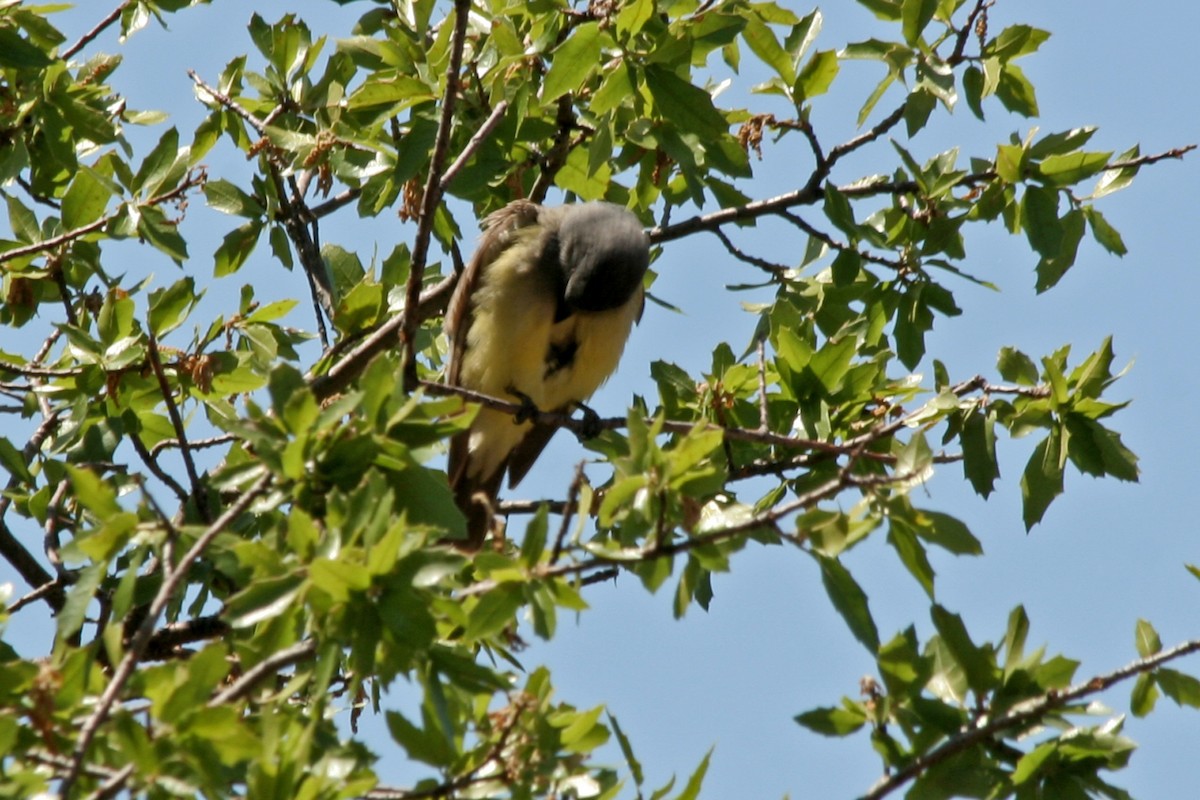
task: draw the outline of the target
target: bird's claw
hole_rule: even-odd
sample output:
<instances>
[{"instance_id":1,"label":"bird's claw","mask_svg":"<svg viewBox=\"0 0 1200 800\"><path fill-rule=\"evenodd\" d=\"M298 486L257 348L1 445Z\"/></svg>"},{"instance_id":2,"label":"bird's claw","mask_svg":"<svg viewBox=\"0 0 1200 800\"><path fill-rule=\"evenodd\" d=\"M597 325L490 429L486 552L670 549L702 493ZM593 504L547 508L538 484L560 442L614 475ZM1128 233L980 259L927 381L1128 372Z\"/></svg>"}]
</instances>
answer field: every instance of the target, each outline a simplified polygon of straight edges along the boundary
<instances>
[{"instance_id":1,"label":"bird's claw","mask_svg":"<svg viewBox=\"0 0 1200 800\"><path fill-rule=\"evenodd\" d=\"M597 412L581 402L575 402L573 406L581 412L580 426L577 435L580 441L586 441L597 437L603 432L604 428L602 421Z\"/></svg>"},{"instance_id":2,"label":"bird's claw","mask_svg":"<svg viewBox=\"0 0 1200 800\"><path fill-rule=\"evenodd\" d=\"M521 407L513 414L514 424L521 424L530 421L539 413L539 409L532 399L526 394L516 389L515 387L510 386L505 389L508 394L518 399Z\"/></svg>"}]
</instances>

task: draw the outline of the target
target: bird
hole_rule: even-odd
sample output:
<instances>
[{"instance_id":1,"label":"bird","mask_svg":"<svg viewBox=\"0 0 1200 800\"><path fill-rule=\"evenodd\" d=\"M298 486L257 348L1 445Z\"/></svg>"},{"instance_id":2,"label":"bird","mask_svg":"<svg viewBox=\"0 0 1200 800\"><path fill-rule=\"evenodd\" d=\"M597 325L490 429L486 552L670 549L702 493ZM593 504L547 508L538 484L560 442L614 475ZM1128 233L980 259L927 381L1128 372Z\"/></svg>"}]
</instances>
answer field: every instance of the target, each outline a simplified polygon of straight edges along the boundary
<instances>
[{"instance_id":1,"label":"bird","mask_svg":"<svg viewBox=\"0 0 1200 800\"><path fill-rule=\"evenodd\" d=\"M640 321L644 306L644 279L650 260L650 242L637 217L624 207L599 200L549 208L528 200L516 200L485 217L475 254L463 270L447 308L444 324L449 343L446 383L503 399L513 398L539 410L569 413L582 404L615 372L634 324ZM468 429L451 438L447 474L456 504L467 519L467 538L454 543L463 551L476 552L494 526L496 498L505 473L512 489L525 476L557 428L529 421L527 416L482 407Z\"/></svg>"}]
</instances>

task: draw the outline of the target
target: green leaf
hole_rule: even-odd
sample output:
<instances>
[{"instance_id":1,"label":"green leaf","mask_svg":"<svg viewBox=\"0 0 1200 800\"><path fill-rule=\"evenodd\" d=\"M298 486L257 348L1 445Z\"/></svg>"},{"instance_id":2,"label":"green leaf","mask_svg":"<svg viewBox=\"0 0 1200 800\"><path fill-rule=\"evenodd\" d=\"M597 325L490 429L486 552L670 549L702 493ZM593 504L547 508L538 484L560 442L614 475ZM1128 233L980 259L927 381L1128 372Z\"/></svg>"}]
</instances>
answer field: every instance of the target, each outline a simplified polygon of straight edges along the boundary
<instances>
[{"instance_id":1,"label":"green leaf","mask_svg":"<svg viewBox=\"0 0 1200 800\"><path fill-rule=\"evenodd\" d=\"M1014 64L1005 64L1001 71L995 95L1008 110L1026 117L1035 117L1039 116L1039 111L1034 88L1020 68Z\"/></svg>"},{"instance_id":2,"label":"green leaf","mask_svg":"<svg viewBox=\"0 0 1200 800\"><path fill-rule=\"evenodd\" d=\"M967 101L968 106L978 119L984 120L985 116L982 106L982 99L984 95L984 72L972 64L964 72L962 78L963 91Z\"/></svg>"},{"instance_id":3,"label":"green leaf","mask_svg":"<svg viewBox=\"0 0 1200 800\"><path fill-rule=\"evenodd\" d=\"M250 628L261 622L275 618L289 609L305 588L305 581L301 576L289 574L270 578L259 578L227 601L222 613L233 628Z\"/></svg>"},{"instance_id":4,"label":"green leaf","mask_svg":"<svg viewBox=\"0 0 1200 800\"><path fill-rule=\"evenodd\" d=\"M903 13L901 0L858 0L859 4L869 9L877 18L887 21L896 21L901 19Z\"/></svg>"},{"instance_id":5,"label":"green leaf","mask_svg":"<svg viewBox=\"0 0 1200 800\"><path fill-rule=\"evenodd\" d=\"M891 518L887 541L897 552L906 569L915 577L931 601L935 595L934 588L935 572L928 560L926 552L909 524L900 519Z\"/></svg>"},{"instance_id":6,"label":"green leaf","mask_svg":"<svg viewBox=\"0 0 1200 800\"><path fill-rule=\"evenodd\" d=\"M214 277L223 277L238 271L255 249L263 228L263 223L258 220L252 220L227 233L224 237L222 243L214 253Z\"/></svg>"},{"instance_id":7,"label":"green leaf","mask_svg":"<svg viewBox=\"0 0 1200 800\"><path fill-rule=\"evenodd\" d=\"M335 602L346 602L352 593L365 591L371 585L371 575L364 565L321 557L313 560L309 567L309 578L315 588L319 588L331 596Z\"/></svg>"},{"instance_id":8,"label":"green leaf","mask_svg":"<svg viewBox=\"0 0 1200 800\"><path fill-rule=\"evenodd\" d=\"M746 25L742 32L742 37L753 52L782 79L785 84L791 85L796 81L795 69L792 58L780 44L771 28L757 16L748 16Z\"/></svg>"},{"instance_id":9,"label":"green leaf","mask_svg":"<svg viewBox=\"0 0 1200 800\"><path fill-rule=\"evenodd\" d=\"M1024 650L1029 628L1029 620L1023 606L1018 605L1010 613L1003 644L1005 655L1005 672L1010 672L1021 664L1024 658Z\"/></svg>"},{"instance_id":10,"label":"green leaf","mask_svg":"<svg viewBox=\"0 0 1200 800\"><path fill-rule=\"evenodd\" d=\"M0 436L0 463L13 479L28 486L32 487L35 480L26 463L24 455L6 438Z\"/></svg>"},{"instance_id":11,"label":"green leaf","mask_svg":"<svg viewBox=\"0 0 1200 800\"><path fill-rule=\"evenodd\" d=\"M1138 166L1107 170L1101 175L1090 197L1096 199L1120 190L1131 184L1138 171ZM1136 146L1120 154L1115 161L1119 163L1137 159L1140 155L1140 147Z\"/></svg>"},{"instance_id":12,"label":"green leaf","mask_svg":"<svg viewBox=\"0 0 1200 800\"><path fill-rule=\"evenodd\" d=\"M409 757L435 767L447 767L453 762L457 754L444 735L438 731L419 728L398 712L390 710L386 711L386 720L389 732L394 740L404 749Z\"/></svg>"},{"instance_id":13,"label":"green leaf","mask_svg":"<svg viewBox=\"0 0 1200 800\"><path fill-rule=\"evenodd\" d=\"M831 50L825 50L813 54L801 71L796 81L795 91L802 99L809 99L826 93L829 89L840 70L840 64L836 52Z\"/></svg>"},{"instance_id":14,"label":"green leaf","mask_svg":"<svg viewBox=\"0 0 1200 800\"><path fill-rule=\"evenodd\" d=\"M415 105L432 99L434 95L426 83L414 77L405 75L390 75L390 76L367 81L350 94L346 101L349 110L376 109L393 114Z\"/></svg>"},{"instance_id":15,"label":"green leaf","mask_svg":"<svg viewBox=\"0 0 1200 800\"><path fill-rule=\"evenodd\" d=\"M652 96L659 117L670 121L677 129L698 137L701 141L719 138L728 133L728 123L725 117L715 106L708 92L682 79L670 70L657 64L647 66L644 74L647 88Z\"/></svg>"},{"instance_id":16,"label":"green leaf","mask_svg":"<svg viewBox=\"0 0 1200 800\"><path fill-rule=\"evenodd\" d=\"M983 553L982 545L965 524L953 516L940 512L921 510L915 516L914 532L923 539L956 555L978 555Z\"/></svg>"},{"instance_id":17,"label":"green leaf","mask_svg":"<svg viewBox=\"0 0 1200 800\"><path fill-rule=\"evenodd\" d=\"M949 611L937 604L931 608L931 618L943 642L953 655L956 662L963 668L969 686L978 696L982 697L996 686L998 677L993 656L988 649L982 648L974 644L960 616Z\"/></svg>"},{"instance_id":18,"label":"green leaf","mask_svg":"<svg viewBox=\"0 0 1200 800\"><path fill-rule=\"evenodd\" d=\"M560 741L563 748L571 752L586 754L605 743L608 738L608 732L603 726L598 724L599 716L605 710L602 704L588 711L573 714L570 723L560 732Z\"/></svg>"},{"instance_id":19,"label":"green leaf","mask_svg":"<svg viewBox=\"0 0 1200 800\"><path fill-rule=\"evenodd\" d=\"M858 239L858 230L850 200L831 183L827 183L824 189L824 212L828 219L851 239L851 244Z\"/></svg>"},{"instance_id":20,"label":"green leaf","mask_svg":"<svg viewBox=\"0 0 1200 800\"><path fill-rule=\"evenodd\" d=\"M903 0L901 11L902 29L906 42L910 45L916 45L919 40L924 29L933 17L938 5L938 0Z\"/></svg>"},{"instance_id":21,"label":"green leaf","mask_svg":"<svg viewBox=\"0 0 1200 800\"><path fill-rule=\"evenodd\" d=\"M265 211L261 203L255 198L246 193L230 181L223 179L205 182L204 192L209 206L224 213L253 219L261 217Z\"/></svg>"},{"instance_id":22,"label":"green leaf","mask_svg":"<svg viewBox=\"0 0 1200 800\"><path fill-rule=\"evenodd\" d=\"M1050 434L1037 445L1028 462L1021 480L1024 522L1028 531L1043 518L1045 512L1051 503L1063 490L1063 478L1061 436L1058 429L1054 429Z\"/></svg>"},{"instance_id":23,"label":"green leaf","mask_svg":"<svg viewBox=\"0 0 1200 800\"><path fill-rule=\"evenodd\" d=\"M1143 619L1139 619L1136 624L1135 635L1136 650L1143 659L1161 651L1162 647L1161 639L1151 623Z\"/></svg>"},{"instance_id":24,"label":"green leaf","mask_svg":"<svg viewBox=\"0 0 1200 800\"><path fill-rule=\"evenodd\" d=\"M1067 186L1075 184L1102 171L1112 154L1111 152L1074 152L1065 154L1047 156L1038 166L1038 172L1048 183L1058 186Z\"/></svg>"},{"instance_id":25,"label":"green leaf","mask_svg":"<svg viewBox=\"0 0 1200 800\"><path fill-rule=\"evenodd\" d=\"M1000 349L997 364L997 368L1002 378L1008 381L1025 386L1037 386L1039 379L1039 371L1032 359L1022 352L1006 345Z\"/></svg>"},{"instance_id":26,"label":"green leaf","mask_svg":"<svg viewBox=\"0 0 1200 800\"><path fill-rule=\"evenodd\" d=\"M710 749L690 777L684 789L676 798L676 800L696 800L699 796L702 787L703 781L710 763L711 756L713 751Z\"/></svg>"},{"instance_id":27,"label":"green leaf","mask_svg":"<svg viewBox=\"0 0 1200 800\"><path fill-rule=\"evenodd\" d=\"M543 100L548 102L555 100L564 94L577 91L597 67L600 62L602 45L602 38L599 22L587 22L576 27L568 38L553 51L550 68L543 82Z\"/></svg>"},{"instance_id":28,"label":"green leaf","mask_svg":"<svg viewBox=\"0 0 1200 800\"><path fill-rule=\"evenodd\" d=\"M473 609L469 612L464 637L470 640L476 640L495 635L516 622L516 613L523 603L523 595L518 585L501 585L481 596Z\"/></svg>"},{"instance_id":29,"label":"green leaf","mask_svg":"<svg viewBox=\"0 0 1200 800\"><path fill-rule=\"evenodd\" d=\"M1181 706L1200 708L1200 680L1190 675L1172 669L1161 667L1154 674L1155 680L1165 695Z\"/></svg>"},{"instance_id":30,"label":"green leaf","mask_svg":"<svg viewBox=\"0 0 1200 800\"><path fill-rule=\"evenodd\" d=\"M644 772L641 764L635 756L629 740L622 730L617 720L607 709L605 713L613 732L617 739L619 746L629 768L636 786L640 788L644 781Z\"/></svg>"},{"instance_id":31,"label":"green leaf","mask_svg":"<svg viewBox=\"0 0 1200 800\"><path fill-rule=\"evenodd\" d=\"M140 236L181 266L188 258L186 242L179 233L176 222L167 219L161 208L153 206L141 206L137 224L137 231Z\"/></svg>"},{"instance_id":32,"label":"green leaf","mask_svg":"<svg viewBox=\"0 0 1200 800\"><path fill-rule=\"evenodd\" d=\"M623 59L612 69L607 72L599 87L593 95L589 107L591 112L598 115L606 114L628 100L636 91L631 74L630 68Z\"/></svg>"},{"instance_id":33,"label":"green leaf","mask_svg":"<svg viewBox=\"0 0 1200 800\"><path fill-rule=\"evenodd\" d=\"M867 596L845 567L837 560L820 555L814 555L821 567L823 584L829 597L835 608L842 617L853 635L861 643L873 654L878 651L880 642L878 632L868 606Z\"/></svg>"},{"instance_id":34,"label":"green leaf","mask_svg":"<svg viewBox=\"0 0 1200 800\"><path fill-rule=\"evenodd\" d=\"M134 177L131 188L148 199L153 197L168 183L174 183L168 179L181 176L186 168L186 153L180 150L178 131L174 128L170 128L162 136L154 148L142 163Z\"/></svg>"},{"instance_id":35,"label":"green leaf","mask_svg":"<svg viewBox=\"0 0 1200 800\"><path fill-rule=\"evenodd\" d=\"M1054 286L1075 262L1078 252L1078 248L1085 231L1084 214L1077 208L1072 208L1061 220L1061 237L1057 254L1040 259L1036 269L1037 275L1036 290L1041 293Z\"/></svg>"},{"instance_id":36,"label":"green leaf","mask_svg":"<svg viewBox=\"0 0 1200 800\"><path fill-rule=\"evenodd\" d=\"M101 179L91 168L81 165L70 185L62 201L62 219L64 227L70 230L81 228L99 219L103 214L112 193L107 183Z\"/></svg>"},{"instance_id":37,"label":"green leaf","mask_svg":"<svg viewBox=\"0 0 1200 800\"><path fill-rule=\"evenodd\" d=\"M1041 744L1022 756L1019 760L1011 778L1014 785L1020 786L1038 774L1041 767L1057 750L1057 741L1049 741Z\"/></svg>"},{"instance_id":38,"label":"green leaf","mask_svg":"<svg viewBox=\"0 0 1200 800\"><path fill-rule=\"evenodd\" d=\"M1061 249L1063 237L1063 227L1058 217L1058 191L1029 185L1025 192L1021 206L1022 223L1031 247L1041 255L1050 258L1058 256Z\"/></svg>"},{"instance_id":39,"label":"green leaf","mask_svg":"<svg viewBox=\"0 0 1200 800\"><path fill-rule=\"evenodd\" d=\"M172 286L151 292L149 298L148 324L152 332L160 338L176 328L185 321L188 315L200 298L196 293L194 278L188 277L175 282Z\"/></svg>"},{"instance_id":40,"label":"green leaf","mask_svg":"<svg viewBox=\"0 0 1200 800\"><path fill-rule=\"evenodd\" d=\"M867 722L866 714L859 707L823 707L810 710L794 717L796 722L814 732L828 737L843 737L851 734L862 728Z\"/></svg>"},{"instance_id":41,"label":"green leaf","mask_svg":"<svg viewBox=\"0 0 1200 800\"><path fill-rule=\"evenodd\" d=\"M81 504L101 521L122 513L114 487L88 468L66 464L65 467L71 483L73 500Z\"/></svg>"},{"instance_id":42,"label":"green leaf","mask_svg":"<svg viewBox=\"0 0 1200 800\"><path fill-rule=\"evenodd\" d=\"M18 31L11 27L5 26L0 26L0 66L8 68L23 69L42 69L54 63L44 51L19 35Z\"/></svg>"},{"instance_id":43,"label":"green leaf","mask_svg":"<svg viewBox=\"0 0 1200 800\"><path fill-rule=\"evenodd\" d=\"M1109 252L1122 257L1128 252L1125 244L1119 232L1111 226L1099 210L1090 205L1083 207L1083 212L1092 231L1093 236L1097 242Z\"/></svg>"},{"instance_id":44,"label":"green leaf","mask_svg":"<svg viewBox=\"0 0 1200 800\"><path fill-rule=\"evenodd\" d=\"M984 50L984 55L1006 61L1035 52L1050 36L1048 32L1023 24L1006 27L995 39L988 43Z\"/></svg>"},{"instance_id":45,"label":"green leaf","mask_svg":"<svg viewBox=\"0 0 1200 800\"><path fill-rule=\"evenodd\" d=\"M965 418L960 438L963 452L963 464L964 474L971 484L975 492L986 499L993 490L995 481L1001 476L995 450L995 438L994 421L991 416L977 409Z\"/></svg>"},{"instance_id":46,"label":"green leaf","mask_svg":"<svg viewBox=\"0 0 1200 800\"><path fill-rule=\"evenodd\" d=\"M75 582L68 593L63 607L57 614L56 627L56 636L59 641L68 641L83 627L87 611L108 570L108 564L103 562L90 565L77 573Z\"/></svg>"},{"instance_id":47,"label":"green leaf","mask_svg":"<svg viewBox=\"0 0 1200 800\"><path fill-rule=\"evenodd\" d=\"M1131 693L1130 705L1132 713L1137 717L1145 717L1154 709L1159 693L1153 674L1143 673L1137 677Z\"/></svg>"},{"instance_id":48,"label":"green leaf","mask_svg":"<svg viewBox=\"0 0 1200 800\"><path fill-rule=\"evenodd\" d=\"M616 26L618 33L623 37L628 37L640 32L653 15L655 10L655 0L630 0L623 4L621 10L617 15Z\"/></svg>"}]
</instances>

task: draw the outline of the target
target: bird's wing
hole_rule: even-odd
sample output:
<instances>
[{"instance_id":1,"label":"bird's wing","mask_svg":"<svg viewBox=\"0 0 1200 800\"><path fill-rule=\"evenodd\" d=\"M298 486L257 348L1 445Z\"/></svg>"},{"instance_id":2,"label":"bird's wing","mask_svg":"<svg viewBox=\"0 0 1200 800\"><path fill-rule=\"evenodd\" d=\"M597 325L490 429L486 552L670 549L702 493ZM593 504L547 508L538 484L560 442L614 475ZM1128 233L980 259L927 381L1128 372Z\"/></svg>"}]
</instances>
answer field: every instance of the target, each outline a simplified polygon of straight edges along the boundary
<instances>
[{"instance_id":1,"label":"bird's wing","mask_svg":"<svg viewBox=\"0 0 1200 800\"><path fill-rule=\"evenodd\" d=\"M524 478L558 429L557 427L538 423L534 423L522 439L512 451L507 462L509 487L513 488ZM570 408L556 409L557 413L568 413Z\"/></svg>"},{"instance_id":2,"label":"bird's wing","mask_svg":"<svg viewBox=\"0 0 1200 800\"><path fill-rule=\"evenodd\" d=\"M516 200L483 219L483 232L475 252L460 277L447 308L444 324L450 343L445 382L450 385L461 385L461 371L472 318L472 298L484 272L505 250L519 239L513 235L519 229L537 224L542 209L539 205L525 200ZM448 469L449 482L452 487L462 487L468 462L469 432L454 436L450 443Z\"/></svg>"},{"instance_id":3,"label":"bird's wing","mask_svg":"<svg viewBox=\"0 0 1200 800\"><path fill-rule=\"evenodd\" d=\"M463 358L472 318L471 301L482 274L491 263L518 239L512 234L519 229L537 224L542 208L531 201L517 200L494 212L482 221L483 232L474 255L461 274L446 311L443 325L451 342L445 383L459 386Z\"/></svg>"}]
</instances>

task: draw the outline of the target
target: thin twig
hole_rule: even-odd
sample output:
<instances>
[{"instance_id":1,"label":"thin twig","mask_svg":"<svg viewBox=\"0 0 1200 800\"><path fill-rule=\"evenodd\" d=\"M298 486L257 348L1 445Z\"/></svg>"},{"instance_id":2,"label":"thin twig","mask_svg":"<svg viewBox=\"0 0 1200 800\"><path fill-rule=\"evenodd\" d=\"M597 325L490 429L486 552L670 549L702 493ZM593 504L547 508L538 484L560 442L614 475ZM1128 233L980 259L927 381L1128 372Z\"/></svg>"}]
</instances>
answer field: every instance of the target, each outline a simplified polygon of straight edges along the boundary
<instances>
[{"instance_id":1,"label":"thin twig","mask_svg":"<svg viewBox=\"0 0 1200 800\"><path fill-rule=\"evenodd\" d=\"M270 485L272 476L266 472L246 492L201 534L192 546L166 575L141 624L130 642L127 650L92 712L82 725L67 771L62 780L59 793L64 798L70 796L71 790L84 769L84 763L92 742L133 673L153 635L157 621L187 577L195 562L214 539L247 510Z\"/></svg>"},{"instance_id":2,"label":"thin twig","mask_svg":"<svg viewBox=\"0 0 1200 800\"><path fill-rule=\"evenodd\" d=\"M444 166L448 153L459 85L459 78L471 4L470 0L454 0L454 28L449 62L446 71L441 113L422 199L405 294L405 311L418 308L432 233L434 218L442 198L442 179ZM412 387L417 383L415 341L418 322L418 314L406 313L401 333L403 347L403 372L406 384Z\"/></svg>"},{"instance_id":3,"label":"thin twig","mask_svg":"<svg viewBox=\"0 0 1200 800\"><path fill-rule=\"evenodd\" d=\"M193 450L208 448L235 441L236 437L231 434L223 434L218 436L188 441L187 445ZM177 439L167 439L157 442L148 452L153 458L160 454L163 449L181 447L182 443Z\"/></svg>"},{"instance_id":4,"label":"thin twig","mask_svg":"<svg viewBox=\"0 0 1200 800\"><path fill-rule=\"evenodd\" d=\"M165 375L159 354L156 338L152 332L148 338L148 360L157 380L170 419L180 445L180 452L191 487L196 506L200 516L206 522L212 521L207 506L207 497L187 443L184 425Z\"/></svg>"},{"instance_id":5,"label":"thin twig","mask_svg":"<svg viewBox=\"0 0 1200 800\"><path fill-rule=\"evenodd\" d=\"M554 543L549 561L550 564L555 564L561 556L566 537L570 530L571 520L578 508L578 497L583 483L586 461L580 461L576 466L573 478L568 489L566 504L561 511L560 527Z\"/></svg>"},{"instance_id":6,"label":"thin twig","mask_svg":"<svg viewBox=\"0 0 1200 800\"><path fill-rule=\"evenodd\" d=\"M958 31L955 41L955 46L951 54L947 59L946 63L952 67L964 60L965 48L975 27L978 16L994 4L995 0L977 0L975 5L962 28Z\"/></svg>"},{"instance_id":7,"label":"thin twig","mask_svg":"<svg viewBox=\"0 0 1200 800\"><path fill-rule=\"evenodd\" d=\"M505 99L496 105L489 116L481 125L455 160L445 171L440 180L440 191L446 192L456 176L500 122L508 108L509 104Z\"/></svg>"},{"instance_id":8,"label":"thin twig","mask_svg":"<svg viewBox=\"0 0 1200 800\"><path fill-rule=\"evenodd\" d=\"M1173 660L1200 650L1200 639L1185 642L1169 649L1131 663L1108 674L1097 676L1062 691L1052 691L1019 703L1002 715L980 717L975 726L967 728L893 773L881 778L860 800L879 800L923 773L936 764L998 734L1017 729L1023 729L1039 722L1049 713L1094 694L1101 692L1118 683L1151 671Z\"/></svg>"},{"instance_id":9,"label":"thin twig","mask_svg":"<svg viewBox=\"0 0 1200 800\"><path fill-rule=\"evenodd\" d=\"M157 463L154 454L147 450L138 433L131 432L129 439L139 457L150 472L170 489L176 496L182 504L186 504L188 497L187 490Z\"/></svg>"},{"instance_id":10,"label":"thin twig","mask_svg":"<svg viewBox=\"0 0 1200 800\"><path fill-rule=\"evenodd\" d=\"M207 704L211 708L238 700L246 696L261 680L274 674L280 669L302 662L310 658L316 653L317 645L315 640L306 640L283 650L278 651L256 664L244 673L233 683L212 697Z\"/></svg>"},{"instance_id":11,"label":"thin twig","mask_svg":"<svg viewBox=\"0 0 1200 800\"><path fill-rule=\"evenodd\" d=\"M788 267L746 253L736 246L722 228L714 228L709 231L718 237L728 252L736 259L760 269L776 277L787 271Z\"/></svg>"},{"instance_id":12,"label":"thin twig","mask_svg":"<svg viewBox=\"0 0 1200 800\"><path fill-rule=\"evenodd\" d=\"M595 555L590 558L566 564L549 565L535 570L535 576L540 579L585 574L623 564L641 563L682 554L698 548L727 541L755 530L773 526L783 518L833 496L855 481L848 466L839 471L838 476L786 503L779 504L742 522L673 542L660 541L638 548L629 548L610 555ZM496 587L496 581L489 579L467 586L455 593L461 597L486 593ZM877 476L892 482L903 482L912 479L911 475Z\"/></svg>"},{"instance_id":13,"label":"thin twig","mask_svg":"<svg viewBox=\"0 0 1200 800\"><path fill-rule=\"evenodd\" d=\"M60 58L65 61L72 57L114 23L119 20L125 9L135 4L138 0L125 0L73 44L60 54Z\"/></svg>"},{"instance_id":14,"label":"thin twig","mask_svg":"<svg viewBox=\"0 0 1200 800\"><path fill-rule=\"evenodd\" d=\"M355 377L362 373L371 360L381 352L395 348L410 315L405 311L391 318L339 359L323 374L310 376L310 385L317 398L323 400L345 389ZM457 281L457 275L452 274L447 276L435 286L422 293L418 304L416 318L420 321L443 309Z\"/></svg>"}]
</instances>

